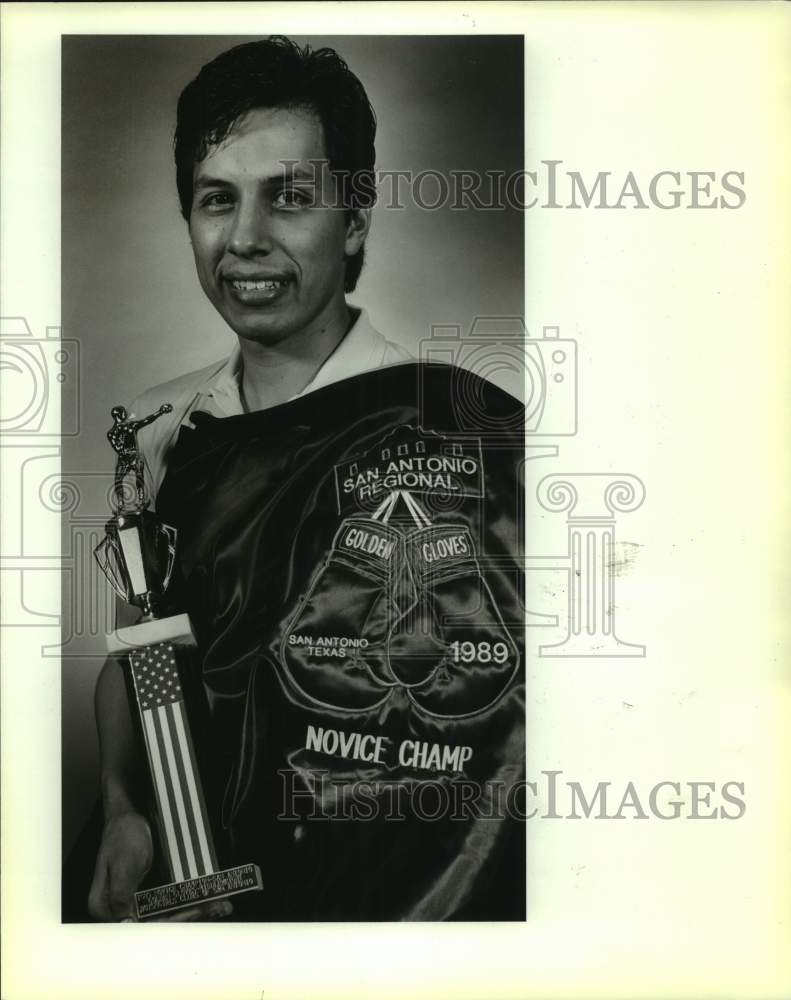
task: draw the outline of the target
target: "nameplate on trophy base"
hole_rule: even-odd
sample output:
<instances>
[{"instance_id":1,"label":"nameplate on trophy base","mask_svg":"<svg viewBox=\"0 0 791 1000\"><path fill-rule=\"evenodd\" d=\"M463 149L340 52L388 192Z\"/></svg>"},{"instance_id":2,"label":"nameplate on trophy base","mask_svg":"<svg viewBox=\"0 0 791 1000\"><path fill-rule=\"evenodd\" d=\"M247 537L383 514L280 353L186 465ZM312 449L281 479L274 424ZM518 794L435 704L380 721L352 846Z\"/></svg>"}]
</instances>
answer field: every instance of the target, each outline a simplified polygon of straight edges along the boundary
<instances>
[{"instance_id":1,"label":"nameplate on trophy base","mask_svg":"<svg viewBox=\"0 0 791 1000\"><path fill-rule=\"evenodd\" d=\"M195 646L196 642L189 618L185 613L165 618L142 621L136 624L115 630L106 637L108 653L112 654L128 652L133 649L164 642L179 645Z\"/></svg>"},{"instance_id":2,"label":"nameplate on trophy base","mask_svg":"<svg viewBox=\"0 0 791 1000\"><path fill-rule=\"evenodd\" d=\"M163 915L171 911L252 890L262 890L262 880L259 868L254 864L246 864L184 881L167 884L135 893L135 901L138 919L144 919Z\"/></svg>"}]
</instances>

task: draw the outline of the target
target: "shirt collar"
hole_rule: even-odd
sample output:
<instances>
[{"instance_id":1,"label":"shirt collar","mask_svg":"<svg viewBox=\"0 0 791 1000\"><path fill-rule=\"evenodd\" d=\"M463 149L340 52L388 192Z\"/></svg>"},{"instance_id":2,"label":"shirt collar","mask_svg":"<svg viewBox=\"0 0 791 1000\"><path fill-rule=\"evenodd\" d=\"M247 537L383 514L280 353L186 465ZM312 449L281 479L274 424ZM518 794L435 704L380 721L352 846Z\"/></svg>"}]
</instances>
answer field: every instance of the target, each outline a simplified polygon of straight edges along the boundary
<instances>
[{"instance_id":1,"label":"shirt collar","mask_svg":"<svg viewBox=\"0 0 791 1000\"><path fill-rule=\"evenodd\" d=\"M291 399L295 399L315 390L380 366L387 341L372 325L365 309L359 309L357 317L346 335L318 370L308 385ZM242 356L238 341L229 357L209 376L201 391L202 395L212 398L217 409L224 415L237 415L244 412L241 395Z\"/></svg>"},{"instance_id":2,"label":"shirt collar","mask_svg":"<svg viewBox=\"0 0 791 1000\"><path fill-rule=\"evenodd\" d=\"M348 332L318 370L308 385L292 398L297 398L317 389L379 367L386 344L385 338L372 326L366 310L360 309L359 314Z\"/></svg>"}]
</instances>

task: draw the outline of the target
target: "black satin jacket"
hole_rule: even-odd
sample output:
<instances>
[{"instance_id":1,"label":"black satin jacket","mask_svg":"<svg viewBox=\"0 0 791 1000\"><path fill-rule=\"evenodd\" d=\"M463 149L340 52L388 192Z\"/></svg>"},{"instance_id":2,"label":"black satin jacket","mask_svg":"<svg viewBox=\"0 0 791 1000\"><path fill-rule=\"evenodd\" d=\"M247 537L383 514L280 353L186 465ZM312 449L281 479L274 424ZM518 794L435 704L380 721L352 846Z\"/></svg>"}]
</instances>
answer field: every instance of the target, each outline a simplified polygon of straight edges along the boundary
<instances>
[{"instance_id":1,"label":"black satin jacket","mask_svg":"<svg viewBox=\"0 0 791 1000\"><path fill-rule=\"evenodd\" d=\"M178 566L172 601L189 614L198 639L198 674L206 711L193 727L223 863L257 862L262 869L265 892L235 899L238 920L524 919L524 826L515 814L519 783L524 777L524 615L522 554L524 421L521 404L483 379L450 366L413 363L356 376L266 411L219 419L197 411L182 430L157 499L157 513L178 530Z\"/></svg>"}]
</instances>

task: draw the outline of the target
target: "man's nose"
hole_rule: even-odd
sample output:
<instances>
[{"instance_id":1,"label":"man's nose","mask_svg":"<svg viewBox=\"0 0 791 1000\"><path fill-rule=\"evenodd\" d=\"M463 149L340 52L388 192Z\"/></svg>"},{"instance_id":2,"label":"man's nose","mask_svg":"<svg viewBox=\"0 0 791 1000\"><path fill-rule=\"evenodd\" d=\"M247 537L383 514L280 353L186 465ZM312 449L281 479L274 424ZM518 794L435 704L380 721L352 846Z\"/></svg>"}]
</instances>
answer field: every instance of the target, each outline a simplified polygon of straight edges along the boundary
<instances>
[{"instance_id":1,"label":"man's nose","mask_svg":"<svg viewBox=\"0 0 791 1000\"><path fill-rule=\"evenodd\" d=\"M272 248L271 220L264 206L258 202L250 200L240 202L234 217L231 231L229 235L228 244L229 251L240 256L245 256L270 253Z\"/></svg>"}]
</instances>

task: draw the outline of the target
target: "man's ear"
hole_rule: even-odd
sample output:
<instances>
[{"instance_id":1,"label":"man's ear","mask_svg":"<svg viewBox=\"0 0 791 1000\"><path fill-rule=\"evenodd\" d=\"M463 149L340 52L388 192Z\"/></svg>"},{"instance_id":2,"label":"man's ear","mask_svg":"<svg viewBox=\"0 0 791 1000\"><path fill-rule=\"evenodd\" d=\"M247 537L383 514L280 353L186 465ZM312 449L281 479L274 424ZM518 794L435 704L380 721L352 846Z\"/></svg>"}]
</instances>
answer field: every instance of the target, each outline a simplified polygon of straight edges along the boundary
<instances>
[{"instance_id":1,"label":"man's ear","mask_svg":"<svg viewBox=\"0 0 791 1000\"><path fill-rule=\"evenodd\" d=\"M364 244L371 225L371 209L358 209L351 210L347 223L344 252L347 257L354 256Z\"/></svg>"}]
</instances>

